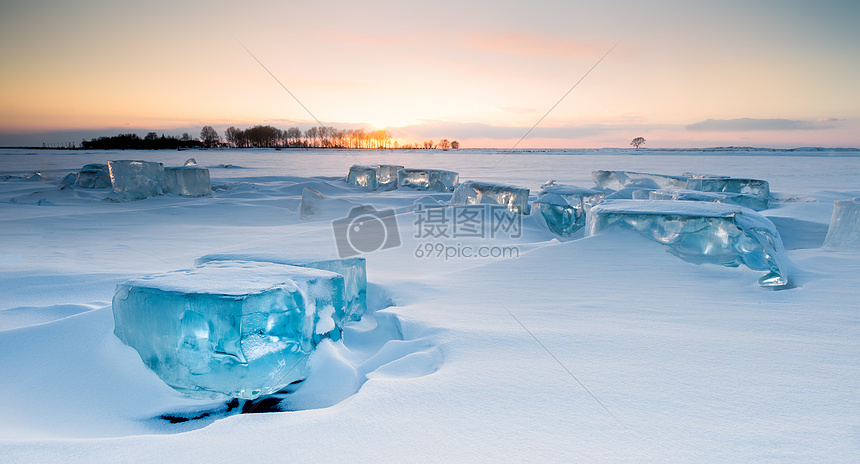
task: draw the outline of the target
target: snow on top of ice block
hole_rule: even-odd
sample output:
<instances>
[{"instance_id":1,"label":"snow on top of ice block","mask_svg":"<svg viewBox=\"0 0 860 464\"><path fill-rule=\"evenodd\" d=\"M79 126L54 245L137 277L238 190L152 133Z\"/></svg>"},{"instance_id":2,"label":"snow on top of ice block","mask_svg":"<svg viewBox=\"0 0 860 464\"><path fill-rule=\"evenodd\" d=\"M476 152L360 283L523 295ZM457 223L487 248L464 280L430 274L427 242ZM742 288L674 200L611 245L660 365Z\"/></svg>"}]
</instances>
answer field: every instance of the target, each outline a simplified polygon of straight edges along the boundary
<instances>
[{"instance_id":1,"label":"snow on top of ice block","mask_svg":"<svg viewBox=\"0 0 860 464\"><path fill-rule=\"evenodd\" d=\"M743 212L757 214L753 211L746 208L728 204L671 200L607 200L591 209L595 213L602 213L606 212L617 213L644 214L666 214L707 217L730 217Z\"/></svg>"},{"instance_id":2,"label":"snow on top of ice block","mask_svg":"<svg viewBox=\"0 0 860 464\"><path fill-rule=\"evenodd\" d=\"M270 250L256 249L251 248L228 252L213 253L207 254L195 260L195 265L201 265L205 263L218 260L235 261L266 262L284 265L299 266L317 262L327 261L342 260L334 250L320 249L303 249L291 250L280 252L274 252ZM359 259L364 260L365 258L354 257L350 259Z\"/></svg>"},{"instance_id":3,"label":"snow on top of ice block","mask_svg":"<svg viewBox=\"0 0 860 464\"><path fill-rule=\"evenodd\" d=\"M541 189L542 192L563 195L598 195L603 193L593 189L580 187L574 185L564 184L558 184L554 183Z\"/></svg>"},{"instance_id":4,"label":"snow on top of ice block","mask_svg":"<svg viewBox=\"0 0 860 464\"><path fill-rule=\"evenodd\" d=\"M128 280L121 285L159 289L163 291L196 294L216 294L234 296L258 293L277 287L285 287L291 291L299 291L293 280L306 280L310 278L327 278L338 276L335 273L309 268L264 262L236 261L213 261L194 268L149 275Z\"/></svg>"}]
</instances>

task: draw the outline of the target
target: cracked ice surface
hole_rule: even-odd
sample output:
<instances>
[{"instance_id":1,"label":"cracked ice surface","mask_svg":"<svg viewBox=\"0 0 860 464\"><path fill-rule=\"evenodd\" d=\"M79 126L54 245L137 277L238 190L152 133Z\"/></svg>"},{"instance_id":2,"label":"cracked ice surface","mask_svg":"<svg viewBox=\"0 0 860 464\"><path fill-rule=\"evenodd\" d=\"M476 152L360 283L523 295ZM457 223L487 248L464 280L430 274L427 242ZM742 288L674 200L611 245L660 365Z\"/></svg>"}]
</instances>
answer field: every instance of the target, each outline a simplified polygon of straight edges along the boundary
<instances>
[{"instance_id":1,"label":"cracked ice surface","mask_svg":"<svg viewBox=\"0 0 860 464\"><path fill-rule=\"evenodd\" d=\"M484 204L499 205L515 213L525 214L528 213L528 205L529 189L491 183L471 181L467 181L457 186L454 192L451 201L451 206L462 206Z\"/></svg>"},{"instance_id":2,"label":"cracked ice surface","mask_svg":"<svg viewBox=\"0 0 860 464\"><path fill-rule=\"evenodd\" d=\"M759 284L768 287L778 287L787 285L789 280L787 272L788 261L781 238L772 222L754 211L739 206L715 203L680 201L609 200L592 208L588 221L588 235L594 235L615 224L632 229L646 237L668 246L673 254L689 262L718 264L733 267L743 264L753 270L768 271L767 275L759 279Z\"/></svg>"},{"instance_id":3,"label":"cracked ice surface","mask_svg":"<svg viewBox=\"0 0 860 464\"><path fill-rule=\"evenodd\" d=\"M452 192L458 184L459 176L457 172L443 170L429 169L415 169L405 168L398 171L397 175L399 188L411 188L419 190L425 190L441 192Z\"/></svg>"},{"instance_id":4,"label":"cracked ice surface","mask_svg":"<svg viewBox=\"0 0 860 464\"><path fill-rule=\"evenodd\" d=\"M343 310L343 277L332 272L268 263L233 261L215 261L195 268L136 278L118 285L112 303L116 336L136 350L143 362L171 387L190 396L205 398L232 397L250 399L275 392L308 374L307 359L316 344L326 336L339 338L340 332L333 322L334 314Z\"/></svg>"},{"instance_id":5,"label":"cracked ice surface","mask_svg":"<svg viewBox=\"0 0 860 464\"><path fill-rule=\"evenodd\" d=\"M533 206L540 212L551 231L561 236L569 236L585 226L587 213L592 205L603 200L605 193L595 190L554 183L543 188Z\"/></svg>"}]
</instances>

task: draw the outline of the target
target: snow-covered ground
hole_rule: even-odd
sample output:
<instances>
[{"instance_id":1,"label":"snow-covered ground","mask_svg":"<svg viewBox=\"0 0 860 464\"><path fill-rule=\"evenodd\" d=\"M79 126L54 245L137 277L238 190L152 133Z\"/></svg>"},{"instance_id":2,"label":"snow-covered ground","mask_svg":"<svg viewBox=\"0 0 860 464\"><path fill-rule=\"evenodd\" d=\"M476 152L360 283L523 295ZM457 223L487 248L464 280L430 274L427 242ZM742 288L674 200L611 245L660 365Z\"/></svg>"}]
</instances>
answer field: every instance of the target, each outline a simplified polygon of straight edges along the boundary
<instances>
[{"instance_id":1,"label":"snow-covered ground","mask_svg":"<svg viewBox=\"0 0 860 464\"><path fill-rule=\"evenodd\" d=\"M860 152L590 150L505 152L493 150L371 151L235 150L126 152L1 150L0 159L0 453L2 462L111 461L406 462L857 462L860 451L860 250L822 248L835 200L860 197ZM311 359L313 373L286 402L293 411L267 414L235 414L216 402L184 398L162 383L114 333L110 302L116 284L131 277L192 267L194 259L209 253L251 249L280 253L337 250L332 221L344 218L355 203L395 209L400 245L367 254L369 313L347 327L342 343L325 341ZM499 182L532 189L532 197L547 179L590 188L593 169L626 170L677 175L688 172L768 179L775 202L764 214L777 225L794 266L794 288L774 292L756 284L761 271L686 263L635 233L616 230L595 237L559 239L531 215L523 220L521 237L447 239L425 235L414 204L445 201L450 195L405 191L366 192L342 182L351 164L389 164L455 170L463 180ZM86 164L136 158L180 167L189 156L210 169L214 195L198 198L163 196L123 203L103 201L109 190L59 189L56 182ZM300 218L299 205L305 186L327 196L313 217ZM481 247L515 257L473 259L462 254ZM175 425L161 415L201 416ZM27 180L36 171L49 180Z\"/></svg>"}]
</instances>

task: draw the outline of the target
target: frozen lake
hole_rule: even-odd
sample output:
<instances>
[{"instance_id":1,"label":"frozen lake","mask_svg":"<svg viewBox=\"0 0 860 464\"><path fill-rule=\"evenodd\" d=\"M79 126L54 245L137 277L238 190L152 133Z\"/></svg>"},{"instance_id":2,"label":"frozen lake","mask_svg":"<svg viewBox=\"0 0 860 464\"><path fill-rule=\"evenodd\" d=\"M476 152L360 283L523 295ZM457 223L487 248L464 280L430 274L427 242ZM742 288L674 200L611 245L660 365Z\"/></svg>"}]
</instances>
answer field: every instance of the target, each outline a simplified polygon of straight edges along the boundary
<instances>
[{"instance_id":1,"label":"frozen lake","mask_svg":"<svg viewBox=\"0 0 860 464\"><path fill-rule=\"evenodd\" d=\"M8 401L0 411L0 449L5 461L147 461L169 449L169 461L228 460L234 455L281 461L462 461L851 462L860 456L860 250L822 248L835 201L860 197L860 151L670 150L451 150L377 151L309 150L68 151L0 149L0 373L0 393ZM217 409L223 405L181 397L145 368L136 352L115 338L110 303L116 285L133 276L188 268L203 254L252 249L284 253L336 249L334 222L345 217L354 204L394 210L400 244L367 254L369 311L361 321L349 324L340 343L325 342L311 358L313 372L289 400L291 412L238 414ZM547 179L591 188L593 170L623 170L674 175L693 173L764 179L770 183L772 207L761 212L777 226L794 267L792 288L773 292L756 284L757 270L685 263L637 234L619 230L592 237L558 238L531 215L523 219L519 236L452 239L423 235L415 204L447 201L451 195L402 190L366 192L342 181L352 164L387 164L458 171L461 179L503 183L531 189L531 200ZM134 158L179 167L191 156L210 172L214 195L196 198L166 195L133 202L105 202L110 190L59 189L57 181L87 164ZM317 216L302 218L298 209L306 186L326 196ZM507 251L504 258L472 258L459 253L472 246ZM159 418L163 415L210 411L206 417L177 424Z\"/></svg>"}]
</instances>

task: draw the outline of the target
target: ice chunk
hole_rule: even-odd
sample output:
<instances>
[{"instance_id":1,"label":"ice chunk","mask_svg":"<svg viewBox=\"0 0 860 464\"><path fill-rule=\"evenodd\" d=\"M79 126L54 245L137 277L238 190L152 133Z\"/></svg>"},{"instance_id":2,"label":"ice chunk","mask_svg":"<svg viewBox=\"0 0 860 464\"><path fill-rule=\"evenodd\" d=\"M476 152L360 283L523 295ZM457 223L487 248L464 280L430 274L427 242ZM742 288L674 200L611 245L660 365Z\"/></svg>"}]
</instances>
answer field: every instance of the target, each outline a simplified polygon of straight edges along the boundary
<instances>
[{"instance_id":1,"label":"ice chunk","mask_svg":"<svg viewBox=\"0 0 860 464\"><path fill-rule=\"evenodd\" d=\"M377 170L376 166L362 165L354 165L350 167L347 178L347 184L364 187L370 190L374 190L378 189Z\"/></svg>"},{"instance_id":2,"label":"ice chunk","mask_svg":"<svg viewBox=\"0 0 860 464\"><path fill-rule=\"evenodd\" d=\"M111 184L113 189L118 195L121 200L139 200L162 194L164 186L164 169L162 163L133 160L108 161Z\"/></svg>"},{"instance_id":3,"label":"ice chunk","mask_svg":"<svg viewBox=\"0 0 860 464\"><path fill-rule=\"evenodd\" d=\"M837 248L860 248L860 201L856 198L852 199L835 201L831 221L825 241L823 246Z\"/></svg>"},{"instance_id":4,"label":"ice chunk","mask_svg":"<svg viewBox=\"0 0 860 464\"><path fill-rule=\"evenodd\" d=\"M451 201L451 206L463 206L481 204L499 205L515 213L528 214L528 205L529 189L491 183L471 181L466 181L455 188Z\"/></svg>"},{"instance_id":5,"label":"ice chunk","mask_svg":"<svg viewBox=\"0 0 860 464\"><path fill-rule=\"evenodd\" d=\"M643 173L628 171L613 171L600 170L592 172L592 176L595 183L600 187L605 189L620 190L625 188L634 187L662 189L680 189L685 188L688 178L683 176L674 176L658 174Z\"/></svg>"},{"instance_id":6,"label":"ice chunk","mask_svg":"<svg viewBox=\"0 0 860 464\"><path fill-rule=\"evenodd\" d=\"M406 187L421 190L427 190L441 192L452 192L458 184L459 174L455 172L442 170L428 169L412 169L407 168L398 170L398 186L401 188Z\"/></svg>"},{"instance_id":7,"label":"ice chunk","mask_svg":"<svg viewBox=\"0 0 860 464\"><path fill-rule=\"evenodd\" d=\"M359 321L366 310L366 293L367 289L366 266L365 258L359 257L341 258L333 254L313 251L299 251L275 253L258 250L249 250L227 253L215 253L206 255L195 260L195 265L201 265L213 261L226 261L235 260L242 261L265 262L318 269L334 272L344 277L344 295L345 309L341 312L336 313L335 320L338 326L350 320Z\"/></svg>"},{"instance_id":8,"label":"ice chunk","mask_svg":"<svg viewBox=\"0 0 860 464\"><path fill-rule=\"evenodd\" d=\"M144 363L172 388L192 396L204 398L232 397L250 399L276 392L292 382L308 375L307 358L320 339L333 332L340 335L332 319L339 307L342 311L343 277L332 272L268 263L232 261L215 261L196 268L137 278L118 285L112 303L116 334L122 341L136 350Z\"/></svg>"},{"instance_id":9,"label":"ice chunk","mask_svg":"<svg viewBox=\"0 0 860 464\"><path fill-rule=\"evenodd\" d=\"M767 181L755 179L735 178L692 178L688 179L685 188L691 190L696 190L706 192L727 193L727 197L726 201L748 207L755 210L760 210L767 209L769 205L769 185Z\"/></svg>"},{"instance_id":10,"label":"ice chunk","mask_svg":"<svg viewBox=\"0 0 860 464\"><path fill-rule=\"evenodd\" d=\"M209 169L193 166L173 167L168 167L164 168L164 193L167 193L186 196L206 196L212 193L211 187Z\"/></svg>"},{"instance_id":11,"label":"ice chunk","mask_svg":"<svg viewBox=\"0 0 860 464\"><path fill-rule=\"evenodd\" d=\"M585 226L587 213L593 205L603 200L604 193L595 190L554 183L543 188L533 206L540 212L550 230L559 236L569 236Z\"/></svg>"},{"instance_id":12,"label":"ice chunk","mask_svg":"<svg viewBox=\"0 0 860 464\"><path fill-rule=\"evenodd\" d=\"M106 164L89 164L84 166L77 175L74 186L87 189L103 189L111 187L111 179L108 167Z\"/></svg>"},{"instance_id":13,"label":"ice chunk","mask_svg":"<svg viewBox=\"0 0 860 464\"><path fill-rule=\"evenodd\" d=\"M397 174L399 170L404 168L404 166L396 165L376 165L377 181L379 188L397 188Z\"/></svg>"},{"instance_id":14,"label":"ice chunk","mask_svg":"<svg viewBox=\"0 0 860 464\"><path fill-rule=\"evenodd\" d=\"M197 166L197 163L195 159L193 158L189 158L189 159L185 161L184 166L188 167L191 166Z\"/></svg>"},{"instance_id":15,"label":"ice chunk","mask_svg":"<svg viewBox=\"0 0 860 464\"><path fill-rule=\"evenodd\" d=\"M593 207L588 220L588 234L593 235L615 224L635 230L646 237L669 246L670 251L681 258L694 263L710 263L733 267L743 264L754 270L768 271L767 275L759 279L759 284L768 287L777 287L787 285L789 281L787 270L788 261L782 241L776 228L771 221L750 209L728 204L681 201L609 200Z\"/></svg>"}]
</instances>

